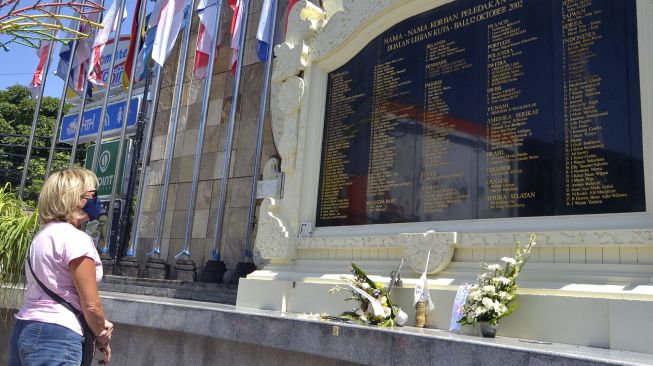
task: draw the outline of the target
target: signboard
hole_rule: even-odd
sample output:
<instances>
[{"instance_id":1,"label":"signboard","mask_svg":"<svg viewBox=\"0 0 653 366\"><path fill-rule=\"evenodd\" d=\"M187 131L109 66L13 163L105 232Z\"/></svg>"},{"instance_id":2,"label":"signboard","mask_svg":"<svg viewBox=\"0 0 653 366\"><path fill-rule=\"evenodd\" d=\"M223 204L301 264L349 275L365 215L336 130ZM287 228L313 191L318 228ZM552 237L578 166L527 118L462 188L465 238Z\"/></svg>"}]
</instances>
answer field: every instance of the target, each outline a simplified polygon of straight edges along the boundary
<instances>
[{"instance_id":1,"label":"signboard","mask_svg":"<svg viewBox=\"0 0 653 366\"><path fill-rule=\"evenodd\" d=\"M103 138L118 136L121 131L123 120L127 117L127 134L134 134L142 96L140 95L132 98L130 105L130 110L128 114L125 113L126 104L126 100L122 100L114 103L108 104L105 119L105 123L103 133ZM99 123L102 107L98 106L84 111L79 140L79 143L85 143L95 141L99 130ZM69 143L73 144L78 125L77 121L78 113L66 115L62 119L62 126L59 138L60 142Z\"/></svg>"},{"instance_id":2,"label":"signboard","mask_svg":"<svg viewBox=\"0 0 653 366\"><path fill-rule=\"evenodd\" d=\"M118 180L118 184L116 193L120 195L126 193L130 169L124 169L131 165L131 140L127 140L123 145L122 161L120 165L118 176L116 178L116 171L117 165L116 161L118 153L119 140L108 142L101 143L100 154L95 171L99 181L99 186L96 193L100 196L110 196L114 178ZM95 152L95 145L90 145L87 149L87 153L85 161L85 167L90 170Z\"/></svg>"},{"instance_id":3,"label":"signboard","mask_svg":"<svg viewBox=\"0 0 653 366\"><path fill-rule=\"evenodd\" d=\"M96 220L86 224L85 232L93 239L95 244L99 252L106 246L108 238L108 245L109 254L113 257L115 257L117 246L117 239L120 216L124 208L125 199L115 199L112 222L112 227L110 233L108 231L108 218L107 214L109 207L109 197L99 197L102 205L101 216Z\"/></svg>"},{"instance_id":4,"label":"signboard","mask_svg":"<svg viewBox=\"0 0 653 366\"><path fill-rule=\"evenodd\" d=\"M127 56L130 39L130 35L121 35L116 52L116 62L114 66L111 87L120 86ZM100 59L100 65L102 72L102 78L104 83L106 84L108 79L113 49L114 38L108 39L108 41L102 52ZM67 98L75 98L78 94L73 91L70 87L67 93ZM104 88L100 88L94 85L92 92L95 93Z\"/></svg>"},{"instance_id":5,"label":"signboard","mask_svg":"<svg viewBox=\"0 0 653 366\"><path fill-rule=\"evenodd\" d=\"M636 0L586 1L457 0L410 18L384 31L344 65L328 74L316 226L330 226L502 218L637 212L645 211L641 105L639 75Z\"/></svg>"}]
</instances>

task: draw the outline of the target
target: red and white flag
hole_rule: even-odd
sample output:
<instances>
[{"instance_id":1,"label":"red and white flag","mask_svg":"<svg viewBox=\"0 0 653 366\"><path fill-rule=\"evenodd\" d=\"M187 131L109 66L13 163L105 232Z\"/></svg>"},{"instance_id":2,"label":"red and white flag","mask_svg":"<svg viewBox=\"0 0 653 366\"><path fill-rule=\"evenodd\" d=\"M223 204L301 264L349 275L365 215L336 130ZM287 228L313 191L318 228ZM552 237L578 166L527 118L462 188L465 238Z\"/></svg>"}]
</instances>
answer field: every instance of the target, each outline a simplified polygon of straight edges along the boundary
<instances>
[{"instance_id":1,"label":"red and white flag","mask_svg":"<svg viewBox=\"0 0 653 366\"><path fill-rule=\"evenodd\" d=\"M35 100L38 96L38 90L42 83L43 79L44 67L49 50L50 46L50 42L42 41L40 46L36 53L39 58L39 62L33 76L32 81L29 87L33 97Z\"/></svg>"},{"instance_id":2,"label":"red and white flag","mask_svg":"<svg viewBox=\"0 0 653 366\"><path fill-rule=\"evenodd\" d=\"M290 12L296 3L297 3L301 0L289 0L286 10L285 21L285 25L284 32L287 32L288 21L288 17Z\"/></svg>"},{"instance_id":3,"label":"red and white flag","mask_svg":"<svg viewBox=\"0 0 653 366\"><path fill-rule=\"evenodd\" d=\"M232 73L235 74L238 61L238 55L240 39L242 28L242 11L241 13L242 0L229 0L230 6L234 12L232 18L231 27L231 31L232 41L231 39L232 56L230 65Z\"/></svg>"},{"instance_id":4,"label":"red and white flag","mask_svg":"<svg viewBox=\"0 0 653 366\"><path fill-rule=\"evenodd\" d=\"M108 41L110 34L116 31L118 24L124 20L127 16L127 10L123 9L122 17L116 16L119 10L117 5L118 1L115 0L105 14L102 22L103 28L98 30L95 36L93 43L88 71L88 80L92 83L99 86L104 86L104 82L102 79L102 71L99 63L102 52ZM112 69L109 72L109 79L111 79ZM111 85L111 80L109 80L109 84ZM117 35L115 38L118 39Z\"/></svg>"},{"instance_id":5,"label":"red and white flag","mask_svg":"<svg viewBox=\"0 0 653 366\"><path fill-rule=\"evenodd\" d=\"M159 0L155 6L152 16L158 15L157 27L155 38L152 50L152 59L159 65L163 67L166 59L171 51L183 24L186 12L187 5L185 0Z\"/></svg>"},{"instance_id":6,"label":"red and white flag","mask_svg":"<svg viewBox=\"0 0 653 366\"><path fill-rule=\"evenodd\" d=\"M193 73L198 79L203 79L206 77L208 68L212 41L215 36L212 32L214 31L217 20L217 0L200 0L197 11L200 23L197 40ZM216 47L216 51L215 56L217 57L218 44Z\"/></svg>"}]
</instances>

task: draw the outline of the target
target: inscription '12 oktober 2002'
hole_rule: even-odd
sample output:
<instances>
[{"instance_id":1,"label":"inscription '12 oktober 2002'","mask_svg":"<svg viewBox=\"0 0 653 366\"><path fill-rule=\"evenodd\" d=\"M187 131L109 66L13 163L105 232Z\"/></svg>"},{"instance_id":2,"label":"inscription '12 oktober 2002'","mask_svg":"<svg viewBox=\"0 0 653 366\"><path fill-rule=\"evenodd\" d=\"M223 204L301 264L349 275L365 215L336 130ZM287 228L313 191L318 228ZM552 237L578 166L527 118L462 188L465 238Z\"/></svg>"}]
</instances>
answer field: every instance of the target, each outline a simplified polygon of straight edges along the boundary
<instances>
[{"instance_id":1,"label":"inscription '12 oktober 2002'","mask_svg":"<svg viewBox=\"0 0 653 366\"><path fill-rule=\"evenodd\" d=\"M527 2L512 0L481 1L459 0L406 20L381 34L345 65L329 73L316 223L321 226L532 216L543 216L644 211L644 197L635 0L566 0Z\"/></svg>"}]
</instances>

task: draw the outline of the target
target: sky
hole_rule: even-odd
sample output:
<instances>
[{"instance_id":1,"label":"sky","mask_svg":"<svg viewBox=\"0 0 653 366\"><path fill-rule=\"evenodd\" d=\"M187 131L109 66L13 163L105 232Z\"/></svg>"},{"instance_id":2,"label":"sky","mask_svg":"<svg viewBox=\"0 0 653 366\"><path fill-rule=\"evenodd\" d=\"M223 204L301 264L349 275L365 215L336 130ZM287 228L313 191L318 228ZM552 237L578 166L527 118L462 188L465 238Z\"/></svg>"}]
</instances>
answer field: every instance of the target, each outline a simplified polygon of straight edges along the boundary
<instances>
[{"instance_id":1,"label":"sky","mask_svg":"<svg viewBox=\"0 0 653 366\"><path fill-rule=\"evenodd\" d=\"M17 84L28 86L32 80L34 72L38 64L38 58L36 54L36 49L24 46L16 43L8 44L9 51L7 52L0 48L0 90L3 90L10 86ZM55 48L45 85L44 96L61 97L63 85L63 80L54 74L60 56L58 56L61 45L59 43ZM126 8L128 13L128 16L122 25L121 34L129 34L131 26L133 11L135 7L135 0L127 0ZM20 0L20 6L28 6L36 2L32 0ZM5 42L10 38L6 35L0 35L0 42ZM106 0L107 7L111 4L110 0ZM0 14L5 14L1 9Z\"/></svg>"}]
</instances>

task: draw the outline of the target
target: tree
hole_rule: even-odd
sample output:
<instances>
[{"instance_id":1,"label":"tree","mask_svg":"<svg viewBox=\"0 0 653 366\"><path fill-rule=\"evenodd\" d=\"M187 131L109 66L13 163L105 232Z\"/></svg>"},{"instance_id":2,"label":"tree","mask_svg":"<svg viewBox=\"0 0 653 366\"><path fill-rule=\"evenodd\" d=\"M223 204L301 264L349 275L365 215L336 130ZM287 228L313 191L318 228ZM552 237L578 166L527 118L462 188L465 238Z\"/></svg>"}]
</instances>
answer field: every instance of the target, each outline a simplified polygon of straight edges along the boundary
<instances>
[{"instance_id":1,"label":"tree","mask_svg":"<svg viewBox=\"0 0 653 366\"><path fill-rule=\"evenodd\" d=\"M0 186L10 182L15 189L20 183L36 102L27 88L19 85L15 85L0 91ZM59 98L43 97L37 125L29 167L24 196L26 201L35 201L37 197L43 182L52 137L55 133L54 129L59 105ZM62 169L67 166L70 154L70 146L66 144L56 144L52 170ZM78 149L76 162L83 160L85 149ZM71 105L64 105L65 114Z\"/></svg>"}]
</instances>

